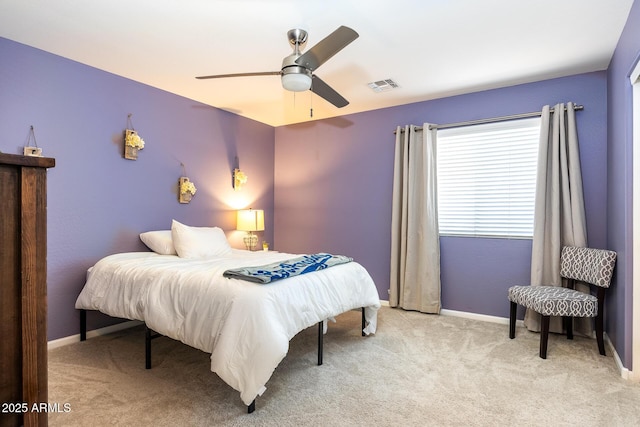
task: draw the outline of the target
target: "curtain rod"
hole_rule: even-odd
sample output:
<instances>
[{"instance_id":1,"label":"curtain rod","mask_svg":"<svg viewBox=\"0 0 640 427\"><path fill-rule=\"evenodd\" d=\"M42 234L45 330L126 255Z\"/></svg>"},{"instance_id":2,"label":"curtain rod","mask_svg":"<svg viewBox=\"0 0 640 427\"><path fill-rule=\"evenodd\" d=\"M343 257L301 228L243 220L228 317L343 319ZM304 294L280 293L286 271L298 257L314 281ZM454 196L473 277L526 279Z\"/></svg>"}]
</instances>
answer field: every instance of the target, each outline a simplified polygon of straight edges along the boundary
<instances>
[{"instance_id":1,"label":"curtain rod","mask_svg":"<svg viewBox=\"0 0 640 427\"><path fill-rule=\"evenodd\" d=\"M437 129L443 129L450 128L467 126L471 125L488 123L500 121L512 120L524 118L540 116L542 113L542 111L536 111L538 112L533 112L517 114L513 115L490 118L461 122L447 124L441 125L430 125L428 130ZM581 105L574 105L574 111L582 110L585 108ZM551 108L549 112L554 113L554 108ZM416 130L422 130L422 127L416 127ZM401 134L405 130L401 129ZM565 106L565 111L567 109ZM394 135L396 132L394 130Z\"/></svg>"}]
</instances>

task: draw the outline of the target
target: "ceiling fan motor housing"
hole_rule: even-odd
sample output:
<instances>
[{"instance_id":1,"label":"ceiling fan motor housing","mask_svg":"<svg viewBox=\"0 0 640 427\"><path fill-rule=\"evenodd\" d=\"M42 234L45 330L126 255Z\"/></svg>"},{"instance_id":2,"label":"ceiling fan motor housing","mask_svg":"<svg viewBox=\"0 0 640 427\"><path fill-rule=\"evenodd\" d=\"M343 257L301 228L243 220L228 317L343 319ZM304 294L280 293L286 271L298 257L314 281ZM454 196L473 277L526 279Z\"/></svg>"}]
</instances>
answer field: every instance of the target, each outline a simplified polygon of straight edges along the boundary
<instances>
[{"instance_id":1,"label":"ceiling fan motor housing","mask_svg":"<svg viewBox=\"0 0 640 427\"><path fill-rule=\"evenodd\" d=\"M312 78L312 72L308 69L294 62L301 55L298 53L293 53L283 59L282 66L282 84L284 88L290 91L299 92L308 90L311 88Z\"/></svg>"}]
</instances>

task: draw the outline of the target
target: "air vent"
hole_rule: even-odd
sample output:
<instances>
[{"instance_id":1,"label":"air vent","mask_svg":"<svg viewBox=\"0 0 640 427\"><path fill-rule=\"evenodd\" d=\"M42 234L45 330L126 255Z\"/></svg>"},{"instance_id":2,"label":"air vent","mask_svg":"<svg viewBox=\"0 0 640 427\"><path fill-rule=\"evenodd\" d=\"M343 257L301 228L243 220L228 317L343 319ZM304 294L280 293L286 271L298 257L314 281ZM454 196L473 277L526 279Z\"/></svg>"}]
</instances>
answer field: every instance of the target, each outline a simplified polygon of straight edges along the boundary
<instances>
[{"instance_id":1,"label":"air vent","mask_svg":"<svg viewBox=\"0 0 640 427\"><path fill-rule=\"evenodd\" d=\"M368 86L375 92L381 92L390 90L395 89L399 87L398 84L391 79L387 79L378 81L368 83Z\"/></svg>"}]
</instances>

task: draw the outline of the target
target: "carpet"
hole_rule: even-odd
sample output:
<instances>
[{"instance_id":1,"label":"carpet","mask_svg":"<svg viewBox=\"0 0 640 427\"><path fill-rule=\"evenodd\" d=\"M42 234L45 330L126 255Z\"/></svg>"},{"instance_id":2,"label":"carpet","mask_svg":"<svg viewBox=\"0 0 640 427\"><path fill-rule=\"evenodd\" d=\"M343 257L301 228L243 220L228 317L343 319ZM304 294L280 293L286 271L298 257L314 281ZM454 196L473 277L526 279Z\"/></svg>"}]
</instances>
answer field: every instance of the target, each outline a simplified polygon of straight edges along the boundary
<instances>
[{"instance_id":1,"label":"carpet","mask_svg":"<svg viewBox=\"0 0 640 427\"><path fill-rule=\"evenodd\" d=\"M351 311L337 317L324 338L324 364L317 367L317 327L308 328L292 339L289 352L266 385L267 391L256 400L256 411L249 415L238 394L209 370L209 355L168 338L153 340L153 368L144 370L144 327L137 327L49 350L49 401L69 410L49 414L49 426L392 426L635 426L640 425L640 384L622 380L610 353L605 357L599 355L595 340L576 336L573 341L551 333L547 361L538 357L539 335L518 327L515 340L508 339L508 326L456 317L430 315L383 307L379 311L378 332L368 337L360 336L360 311Z\"/></svg>"}]
</instances>

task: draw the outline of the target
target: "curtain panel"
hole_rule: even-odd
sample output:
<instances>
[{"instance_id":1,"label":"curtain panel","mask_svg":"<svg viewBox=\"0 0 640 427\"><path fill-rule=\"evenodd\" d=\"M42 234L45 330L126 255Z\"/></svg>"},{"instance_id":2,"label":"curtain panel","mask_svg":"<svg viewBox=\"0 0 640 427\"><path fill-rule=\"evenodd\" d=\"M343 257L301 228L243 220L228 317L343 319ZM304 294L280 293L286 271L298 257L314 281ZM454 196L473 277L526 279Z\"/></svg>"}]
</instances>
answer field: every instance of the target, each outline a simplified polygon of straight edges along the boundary
<instances>
[{"instance_id":1,"label":"curtain panel","mask_svg":"<svg viewBox=\"0 0 640 427\"><path fill-rule=\"evenodd\" d=\"M575 112L573 103L564 104L560 103L553 107L553 114L549 105L543 106L541 118L541 127L536 188L531 271L531 286L563 286L560 274L560 257L562 247L566 245L587 247L587 234ZM574 329L578 332L590 336L593 330L590 318L575 318ZM540 315L528 309L524 321L527 328L534 331L540 331ZM551 318L550 331L559 333L563 332L562 318ZM577 284L575 289L589 293L589 286Z\"/></svg>"},{"instance_id":2,"label":"curtain panel","mask_svg":"<svg viewBox=\"0 0 640 427\"><path fill-rule=\"evenodd\" d=\"M397 127L396 134L393 192L392 205L392 235L390 289L390 306L428 313L439 313L441 305L440 270L440 248L438 226L436 158L436 129L430 130L426 122L420 130L415 126Z\"/></svg>"}]
</instances>

